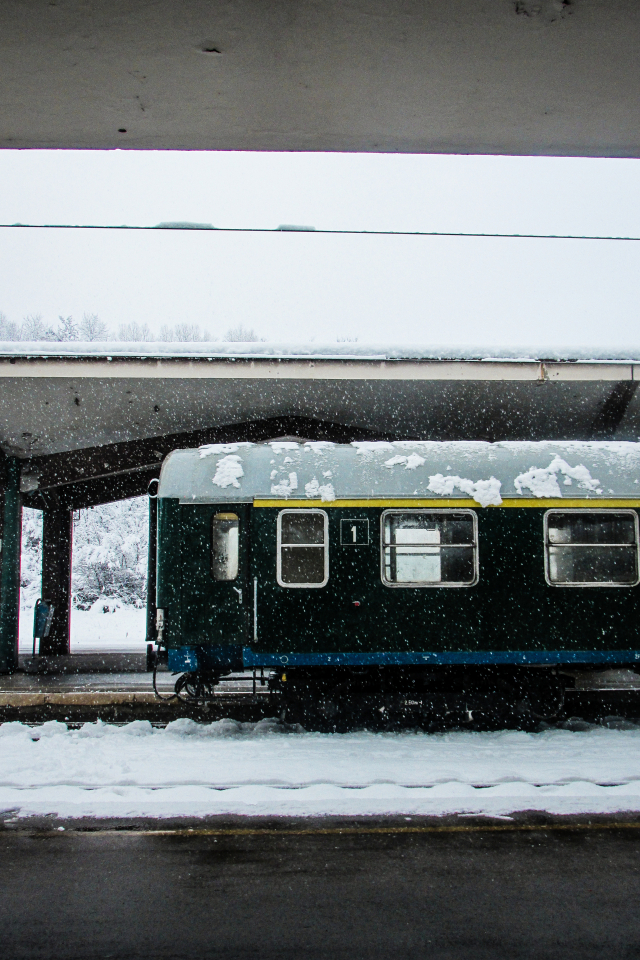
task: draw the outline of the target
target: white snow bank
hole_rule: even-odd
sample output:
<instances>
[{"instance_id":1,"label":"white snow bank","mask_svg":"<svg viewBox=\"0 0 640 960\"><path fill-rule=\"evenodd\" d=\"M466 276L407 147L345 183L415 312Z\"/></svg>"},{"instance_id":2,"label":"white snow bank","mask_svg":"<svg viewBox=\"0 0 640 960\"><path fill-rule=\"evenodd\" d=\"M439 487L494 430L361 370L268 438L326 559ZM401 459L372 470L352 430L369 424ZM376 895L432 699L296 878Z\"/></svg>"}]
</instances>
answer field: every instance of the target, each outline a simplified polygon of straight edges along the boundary
<instances>
[{"instance_id":1,"label":"white snow bank","mask_svg":"<svg viewBox=\"0 0 640 960\"><path fill-rule=\"evenodd\" d=\"M487 480L472 481L458 476L445 476L441 474L430 476L428 488L431 492L444 496L452 496L456 488L471 497L482 506L486 507L491 505L498 506L503 502L500 494L501 482L493 476Z\"/></svg>"},{"instance_id":2,"label":"white snow bank","mask_svg":"<svg viewBox=\"0 0 640 960\"><path fill-rule=\"evenodd\" d=\"M321 499L322 501L329 502L336 499L334 487L331 483L320 484L315 475L310 482L305 485L305 493L308 499ZM327 471L326 474L331 477L331 471Z\"/></svg>"},{"instance_id":3,"label":"white snow bank","mask_svg":"<svg viewBox=\"0 0 640 960\"><path fill-rule=\"evenodd\" d=\"M242 458L234 454L230 454L217 461L216 468L216 472L212 480L213 484L225 488L231 485L237 488L240 487L239 479L244 476L244 471L242 465Z\"/></svg>"},{"instance_id":4,"label":"white snow bank","mask_svg":"<svg viewBox=\"0 0 640 960\"><path fill-rule=\"evenodd\" d=\"M390 468L396 465L401 464L405 466L405 469L413 470L425 463L425 459L414 452L408 456L397 455L384 462L386 467Z\"/></svg>"},{"instance_id":5,"label":"white snow bank","mask_svg":"<svg viewBox=\"0 0 640 960\"><path fill-rule=\"evenodd\" d=\"M273 496L286 498L298 489L298 480L296 472L289 472L288 477L275 484L271 484L271 492Z\"/></svg>"},{"instance_id":6,"label":"white snow bank","mask_svg":"<svg viewBox=\"0 0 640 960\"><path fill-rule=\"evenodd\" d=\"M299 729L284 731L271 719L248 725L225 719L205 726L183 718L160 730L141 720L120 728L96 722L74 732L54 721L33 729L16 722L0 725L0 810L64 816L168 816L237 813L265 815L330 815L479 813L505 815L520 810L534 809L566 814L640 810L640 728L621 721L619 730L593 726L581 731L553 729L534 734L512 731L492 733L454 732L432 735L422 733L378 734L363 732L341 735L309 734Z\"/></svg>"},{"instance_id":7,"label":"white snow bank","mask_svg":"<svg viewBox=\"0 0 640 960\"><path fill-rule=\"evenodd\" d=\"M592 478L590 471L582 463L573 468L563 459L556 455L547 468L540 468L532 467L527 471L517 476L514 481L514 486L519 494L523 494L523 487L529 489L535 497L545 497L558 498L563 496L557 480L557 474L561 473L564 477L564 486L571 486L574 479L580 488L599 494L603 493L599 480Z\"/></svg>"}]
</instances>

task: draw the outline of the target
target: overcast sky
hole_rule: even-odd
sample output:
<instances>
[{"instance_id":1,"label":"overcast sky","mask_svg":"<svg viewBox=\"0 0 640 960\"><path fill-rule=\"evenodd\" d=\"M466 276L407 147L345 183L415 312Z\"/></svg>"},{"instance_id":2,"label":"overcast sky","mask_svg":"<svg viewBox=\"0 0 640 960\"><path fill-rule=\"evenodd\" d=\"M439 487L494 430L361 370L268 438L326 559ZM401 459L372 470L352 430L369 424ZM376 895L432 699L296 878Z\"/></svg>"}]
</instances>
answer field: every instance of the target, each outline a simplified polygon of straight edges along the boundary
<instances>
[{"instance_id":1,"label":"overcast sky","mask_svg":"<svg viewBox=\"0 0 640 960\"><path fill-rule=\"evenodd\" d=\"M331 236L311 233L122 232L2 229L0 233L0 310L17 323L27 314L40 313L49 324L61 316L98 313L114 331L125 321L147 323L156 334L164 324L197 323L215 337L241 322L269 340L331 340L347 336L367 342L515 345L639 345L640 242L455 238ZM168 221L206 222L218 227L273 227L294 224L336 229L595 234L640 237L640 160L371 155L150 152L4 151L0 153L0 223L155 224Z\"/></svg>"}]
</instances>

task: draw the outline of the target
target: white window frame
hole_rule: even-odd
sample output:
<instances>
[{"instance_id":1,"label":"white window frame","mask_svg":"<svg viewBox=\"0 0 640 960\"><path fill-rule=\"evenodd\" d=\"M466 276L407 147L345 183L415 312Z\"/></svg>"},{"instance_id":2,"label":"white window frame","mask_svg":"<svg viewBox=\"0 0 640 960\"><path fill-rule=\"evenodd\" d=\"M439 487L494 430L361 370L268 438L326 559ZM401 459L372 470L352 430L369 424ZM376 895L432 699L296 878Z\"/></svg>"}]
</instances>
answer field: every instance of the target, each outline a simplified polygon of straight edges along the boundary
<instances>
[{"instance_id":1,"label":"white window frame","mask_svg":"<svg viewBox=\"0 0 640 960\"><path fill-rule=\"evenodd\" d=\"M477 514L474 510L463 508L434 508L430 509L418 508L392 508L382 511L380 522L380 562L381 578L383 585L390 588L419 589L463 588L475 586L479 580L479 548ZM446 514L457 515L463 514L471 516L473 524L473 543L459 546L471 546L473 550L473 577L472 581L457 582L453 581L437 582L394 582L386 580L385 569L385 547L390 545L385 543L384 535L385 519L390 514L400 515L413 514L442 516Z\"/></svg>"},{"instance_id":2,"label":"white window frame","mask_svg":"<svg viewBox=\"0 0 640 960\"><path fill-rule=\"evenodd\" d=\"M605 508L595 506L591 508L577 508L569 509L555 508L546 511L544 515L543 534L545 579L548 585L554 587L582 588L586 587L611 588L633 588L640 583L640 535L638 516L635 510L627 508ZM588 582L584 581L559 582L551 580L549 574L549 546L553 546L548 542L548 518L553 515L580 514L595 514L593 513L624 515L632 516L634 520L637 577L634 582L626 583L611 581ZM626 544L586 544L585 546L631 546ZM565 546L583 546L579 544L568 544Z\"/></svg>"},{"instance_id":3,"label":"white window frame","mask_svg":"<svg viewBox=\"0 0 640 960\"><path fill-rule=\"evenodd\" d=\"M328 514L323 510L316 508L287 508L279 511L277 519L277 566L276 575L278 586L289 589L317 589L325 587L329 579L329 548L328 525ZM296 548L305 547L324 548L324 580L319 583L291 583L282 581L282 565L281 560L283 547L291 547ZM287 514L312 514L321 515L324 519L323 530L324 540L323 544L282 544L282 517Z\"/></svg>"}]
</instances>

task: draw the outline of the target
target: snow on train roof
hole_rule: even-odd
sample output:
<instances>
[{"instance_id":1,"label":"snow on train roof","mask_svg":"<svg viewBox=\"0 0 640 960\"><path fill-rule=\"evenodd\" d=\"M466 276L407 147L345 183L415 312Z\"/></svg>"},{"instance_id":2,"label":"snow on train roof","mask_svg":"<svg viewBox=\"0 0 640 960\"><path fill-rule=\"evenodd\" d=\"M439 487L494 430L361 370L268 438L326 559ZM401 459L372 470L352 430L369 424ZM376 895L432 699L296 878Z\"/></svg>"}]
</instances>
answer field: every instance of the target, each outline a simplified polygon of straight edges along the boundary
<instances>
[{"instance_id":1,"label":"snow on train roof","mask_svg":"<svg viewBox=\"0 0 640 960\"><path fill-rule=\"evenodd\" d=\"M270 499L332 502L336 500L387 498L469 498L482 506L499 505L503 499L558 498L584 499L629 498L640 499L640 442L450 442L428 441L365 442L351 443L275 441L263 444L241 443L209 444L198 449L174 450L163 463L158 496L179 499L182 503L239 502Z\"/></svg>"}]
</instances>

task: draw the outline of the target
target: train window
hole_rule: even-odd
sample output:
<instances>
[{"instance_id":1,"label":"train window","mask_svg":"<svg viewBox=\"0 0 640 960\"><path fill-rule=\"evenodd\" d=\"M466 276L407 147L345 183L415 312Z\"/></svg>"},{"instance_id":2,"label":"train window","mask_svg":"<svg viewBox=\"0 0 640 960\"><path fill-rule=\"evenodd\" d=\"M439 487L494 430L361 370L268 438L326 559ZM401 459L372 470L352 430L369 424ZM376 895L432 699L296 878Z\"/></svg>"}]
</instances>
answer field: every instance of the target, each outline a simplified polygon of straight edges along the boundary
<instances>
[{"instance_id":1,"label":"train window","mask_svg":"<svg viewBox=\"0 0 640 960\"><path fill-rule=\"evenodd\" d=\"M212 574L214 579L220 581L230 581L237 579L239 568L239 517L233 513L219 513L213 516L212 527Z\"/></svg>"},{"instance_id":2,"label":"train window","mask_svg":"<svg viewBox=\"0 0 640 960\"><path fill-rule=\"evenodd\" d=\"M638 519L635 511L613 511L601 512L593 510L553 511L545 513L545 560L547 581L551 584L561 586L635 586L639 581L638 546Z\"/></svg>"},{"instance_id":3,"label":"train window","mask_svg":"<svg viewBox=\"0 0 640 960\"><path fill-rule=\"evenodd\" d=\"M280 586L304 588L325 586L328 581L328 517L325 511L314 509L292 509L281 511L278 516L278 530L277 581Z\"/></svg>"},{"instance_id":4,"label":"train window","mask_svg":"<svg viewBox=\"0 0 640 960\"><path fill-rule=\"evenodd\" d=\"M389 586L419 587L440 586L470 586L476 583L478 578L477 533L477 519L474 511L447 511L412 510L408 511L385 511L382 516L382 581Z\"/></svg>"}]
</instances>

